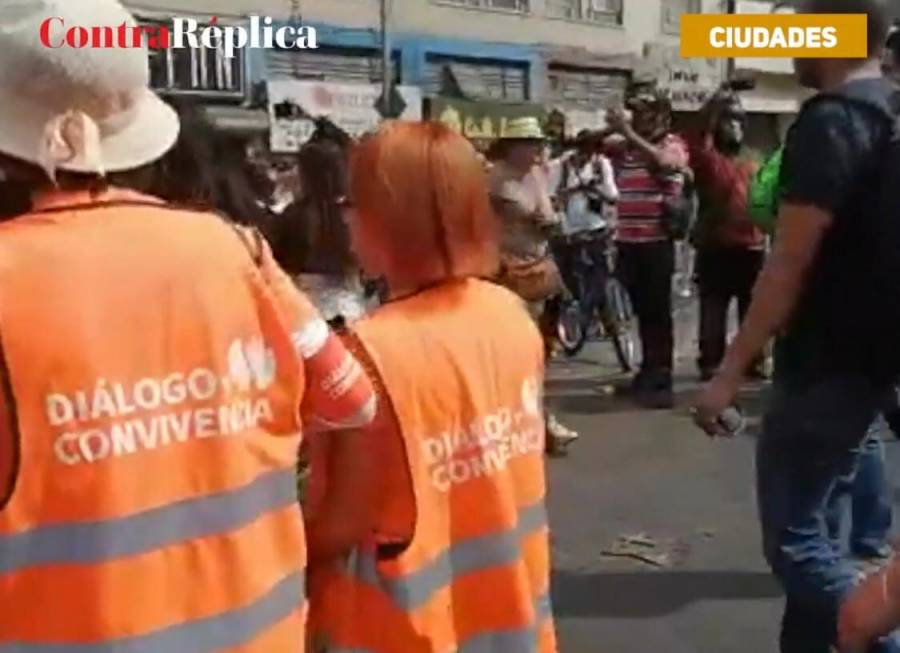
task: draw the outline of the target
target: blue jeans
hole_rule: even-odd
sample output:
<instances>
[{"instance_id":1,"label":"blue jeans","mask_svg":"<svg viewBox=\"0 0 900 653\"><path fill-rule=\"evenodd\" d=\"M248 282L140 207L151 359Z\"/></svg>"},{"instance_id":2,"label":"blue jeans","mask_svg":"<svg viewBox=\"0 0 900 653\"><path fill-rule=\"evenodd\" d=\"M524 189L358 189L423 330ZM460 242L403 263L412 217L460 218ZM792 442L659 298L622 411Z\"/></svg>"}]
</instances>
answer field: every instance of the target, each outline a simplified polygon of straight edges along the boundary
<instances>
[{"instance_id":1,"label":"blue jeans","mask_svg":"<svg viewBox=\"0 0 900 653\"><path fill-rule=\"evenodd\" d=\"M876 558L889 552L889 538L893 520L892 507L885 472L885 452L881 435L886 426L884 419L880 416L871 426L865 440L860 447L858 463L854 473L842 480L834 492L831 509L828 515L829 530L838 548L843 549L843 537L846 532L847 517L850 516L849 551L853 556L860 558Z\"/></svg>"},{"instance_id":2,"label":"blue jeans","mask_svg":"<svg viewBox=\"0 0 900 653\"><path fill-rule=\"evenodd\" d=\"M877 413L884 390L863 379L849 376L823 379L804 387L789 386L776 381L757 451L758 498L765 556L787 595L780 643L782 653L829 653L836 639L837 618L841 602L854 586L858 576L841 547L836 547L828 520L837 494L848 491L847 479L853 479L858 469L861 446ZM887 640L873 646L868 653L899 653L900 642Z\"/></svg>"}]
</instances>

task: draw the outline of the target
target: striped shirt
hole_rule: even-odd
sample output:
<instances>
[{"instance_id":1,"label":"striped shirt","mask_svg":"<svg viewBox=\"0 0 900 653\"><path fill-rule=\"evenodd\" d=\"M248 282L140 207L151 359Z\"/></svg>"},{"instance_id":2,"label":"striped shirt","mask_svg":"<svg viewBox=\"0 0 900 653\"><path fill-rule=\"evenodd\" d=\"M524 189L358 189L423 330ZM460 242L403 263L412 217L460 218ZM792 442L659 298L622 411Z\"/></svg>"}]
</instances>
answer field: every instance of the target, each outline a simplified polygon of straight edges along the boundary
<instances>
[{"instance_id":1,"label":"striped shirt","mask_svg":"<svg viewBox=\"0 0 900 653\"><path fill-rule=\"evenodd\" d=\"M664 204L667 199L678 199L683 192L684 178L680 173L661 173L653 169L653 165L643 153L630 145L620 150L609 152L616 174L616 180L619 191L618 215L619 219L616 235L616 241L634 243L665 241L669 239L668 229L664 223ZM687 167L689 160L687 144L679 137L671 133L657 144L674 167Z\"/></svg>"}]
</instances>

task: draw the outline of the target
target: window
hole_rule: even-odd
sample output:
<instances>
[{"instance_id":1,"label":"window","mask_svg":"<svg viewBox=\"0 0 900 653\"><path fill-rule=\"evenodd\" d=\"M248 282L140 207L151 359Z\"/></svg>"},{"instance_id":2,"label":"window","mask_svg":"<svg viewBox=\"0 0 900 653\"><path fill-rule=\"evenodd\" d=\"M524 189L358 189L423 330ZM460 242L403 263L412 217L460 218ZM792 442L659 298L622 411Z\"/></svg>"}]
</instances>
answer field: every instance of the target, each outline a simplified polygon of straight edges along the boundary
<instances>
[{"instance_id":1,"label":"window","mask_svg":"<svg viewBox=\"0 0 900 653\"><path fill-rule=\"evenodd\" d=\"M548 17L577 21L592 22L604 24L622 24L622 0L546 0Z\"/></svg>"},{"instance_id":2,"label":"window","mask_svg":"<svg viewBox=\"0 0 900 653\"><path fill-rule=\"evenodd\" d=\"M370 84L381 83L383 75L382 54L377 50L365 48L346 48L323 45L316 50L276 49L266 51L266 63L268 75L272 77L286 77L334 82ZM393 66L392 79L398 83L402 81L399 52L394 52L392 59Z\"/></svg>"},{"instance_id":3,"label":"window","mask_svg":"<svg viewBox=\"0 0 900 653\"><path fill-rule=\"evenodd\" d=\"M489 10L495 10L519 13L527 13L530 8L530 0L433 0L439 4L445 4L469 8Z\"/></svg>"},{"instance_id":4,"label":"window","mask_svg":"<svg viewBox=\"0 0 900 653\"><path fill-rule=\"evenodd\" d=\"M702 9L702 0L663 0L662 9L662 31L667 34L678 35L680 32L680 19L683 13L701 13Z\"/></svg>"},{"instance_id":5,"label":"window","mask_svg":"<svg viewBox=\"0 0 900 653\"><path fill-rule=\"evenodd\" d=\"M529 69L527 64L515 62L470 59L437 55L427 55L425 90L429 95L462 95L466 98L521 102L529 99Z\"/></svg>"},{"instance_id":6,"label":"window","mask_svg":"<svg viewBox=\"0 0 900 653\"><path fill-rule=\"evenodd\" d=\"M551 65L548 70L548 95L551 103L562 106L594 111L616 107L624 103L628 77L626 72L603 71L556 65Z\"/></svg>"},{"instance_id":7,"label":"window","mask_svg":"<svg viewBox=\"0 0 900 653\"><path fill-rule=\"evenodd\" d=\"M245 95L246 85L245 68L245 50L237 50L234 57L230 59L225 56L224 47L214 48L201 47L180 49L150 50L150 69L151 85L154 90L164 94L188 94L227 97L241 100ZM162 21L140 20L142 24L155 26L168 24Z\"/></svg>"}]
</instances>

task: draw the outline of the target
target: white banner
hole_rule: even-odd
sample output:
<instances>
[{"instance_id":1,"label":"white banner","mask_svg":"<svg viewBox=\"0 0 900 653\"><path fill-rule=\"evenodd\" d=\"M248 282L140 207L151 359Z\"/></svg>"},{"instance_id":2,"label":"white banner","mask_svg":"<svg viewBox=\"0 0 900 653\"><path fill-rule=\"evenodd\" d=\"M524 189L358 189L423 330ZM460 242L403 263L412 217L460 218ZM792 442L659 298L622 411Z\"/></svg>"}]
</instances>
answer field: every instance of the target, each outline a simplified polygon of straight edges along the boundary
<instances>
[{"instance_id":1,"label":"white banner","mask_svg":"<svg viewBox=\"0 0 900 653\"><path fill-rule=\"evenodd\" d=\"M271 149L277 153L296 152L311 135L314 126L310 119L298 118L286 119L276 117L276 107L293 105L300 108L311 118L326 117L352 136L356 137L374 129L383 119L376 109L375 104L382 91L380 85L344 84L284 79L268 81L269 110L271 127ZM397 90L406 103L406 108L399 119L416 121L422 119L422 96L419 87L398 86Z\"/></svg>"},{"instance_id":2,"label":"white banner","mask_svg":"<svg viewBox=\"0 0 900 653\"><path fill-rule=\"evenodd\" d=\"M700 109L708 98L722 83L725 71L724 60L701 58L684 59L680 56L680 46L659 42L653 42L645 44L644 57L635 71L635 77L641 79L655 79L659 89L666 91L675 111L695 111Z\"/></svg>"}]
</instances>

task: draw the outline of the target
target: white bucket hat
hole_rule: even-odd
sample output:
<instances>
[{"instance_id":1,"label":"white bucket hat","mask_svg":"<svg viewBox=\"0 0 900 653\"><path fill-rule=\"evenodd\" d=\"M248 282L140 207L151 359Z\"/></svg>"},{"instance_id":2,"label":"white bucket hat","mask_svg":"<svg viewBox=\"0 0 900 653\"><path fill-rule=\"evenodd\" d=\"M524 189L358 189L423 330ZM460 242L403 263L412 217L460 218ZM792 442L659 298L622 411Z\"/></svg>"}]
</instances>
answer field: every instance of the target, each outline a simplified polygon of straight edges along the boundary
<instances>
[{"instance_id":1,"label":"white bucket hat","mask_svg":"<svg viewBox=\"0 0 900 653\"><path fill-rule=\"evenodd\" d=\"M510 120L503 129L500 138L506 140L545 140L546 137L544 133L539 120L535 117L521 117Z\"/></svg>"},{"instance_id":2,"label":"white bucket hat","mask_svg":"<svg viewBox=\"0 0 900 653\"><path fill-rule=\"evenodd\" d=\"M146 48L97 48L45 47L40 38L41 24L49 18L62 18L65 28L57 20L51 33L54 44L62 39L64 29L79 26L86 27L136 25L133 17L115 0L0 0L0 152L41 166L53 180L57 170L99 174L134 169L157 160L175 144L179 129L178 115L149 89L148 53Z\"/></svg>"}]
</instances>

